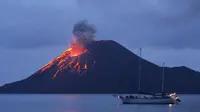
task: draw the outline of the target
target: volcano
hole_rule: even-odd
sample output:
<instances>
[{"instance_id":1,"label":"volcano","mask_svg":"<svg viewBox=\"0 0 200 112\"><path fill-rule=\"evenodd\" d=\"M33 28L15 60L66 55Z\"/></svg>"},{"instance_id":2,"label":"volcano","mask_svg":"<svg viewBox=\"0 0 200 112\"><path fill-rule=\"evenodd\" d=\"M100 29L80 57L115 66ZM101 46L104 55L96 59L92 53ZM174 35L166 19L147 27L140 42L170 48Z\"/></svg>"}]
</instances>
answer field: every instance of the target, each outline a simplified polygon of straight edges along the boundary
<instances>
[{"instance_id":1,"label":"volcano","mask_svg":"<svg viewBox=\"0 0 200 112\"><path fill-rule=\"evenodd\" d=\"M20 81L15 82L8 84L3 85L0 89L0 93L134 93L137 91L138 77L138 71L139 57L118 43L114 41L110 40L103 40L101 41L94 41L83 48L75 46L76 47L71 47L65 51L59 56L53 60L36 72L27 78ZM182 66L183 67L165 67L165 85L164 90L168 92L189 93L200 93L200 73L186 67ZM160 92L161 79L161 74L162 68L155 64L141 58L141 63L142 67L141 72L141 90L149 92Z\"/></svg>"}]
</instances>

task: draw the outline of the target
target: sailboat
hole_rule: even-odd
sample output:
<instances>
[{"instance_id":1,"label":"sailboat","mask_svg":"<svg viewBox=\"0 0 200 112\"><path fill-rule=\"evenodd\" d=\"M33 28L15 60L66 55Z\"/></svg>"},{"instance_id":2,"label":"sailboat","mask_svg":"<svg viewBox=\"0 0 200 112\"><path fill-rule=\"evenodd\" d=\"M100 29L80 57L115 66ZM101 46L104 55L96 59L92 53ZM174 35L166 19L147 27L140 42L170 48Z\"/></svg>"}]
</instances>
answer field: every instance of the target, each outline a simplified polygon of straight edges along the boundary
<instances>
[{"instance_id":1,"label":"sailboat","mask_svg":"<svg viewBox=\"0 0 200 112\"><path fill-rule=\"evenodd\" d=\"M138 81L139 79L138 84L138 90L137 94L121 95L113 95L118 98L122 101L123 104L173 104L177 103L181 101L177 95L175 94L177 93L172 93L168 94L163 92L164 89L164 67L165 69L164 65L165 65L163 62L162 79L161 90L162 92L160 93L148 93L142 92L140 91L141 75L141 50L142 50L140 47L140 52L139 57L140 55L139 62L139 74Z\"/></svg>"}]
</instances>

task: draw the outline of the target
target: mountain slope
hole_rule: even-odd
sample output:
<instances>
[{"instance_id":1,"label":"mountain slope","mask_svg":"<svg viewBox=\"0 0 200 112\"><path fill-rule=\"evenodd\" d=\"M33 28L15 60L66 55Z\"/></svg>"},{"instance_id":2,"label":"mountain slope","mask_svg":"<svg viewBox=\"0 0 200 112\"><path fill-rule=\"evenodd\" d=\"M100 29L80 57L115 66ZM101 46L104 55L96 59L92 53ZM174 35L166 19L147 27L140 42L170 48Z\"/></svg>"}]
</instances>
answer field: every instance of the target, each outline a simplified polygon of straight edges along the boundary
<instances>
[{"instance_id":1,"label":"mountain slope","mask_svg":"<svg viewBox=\"0 0 200 112\"><path fill-rule=\"evenodd\" d=\"M74 72L72 68L67 67L61 70L56 76L56 78L53 78L57 71L58 71L59 67L57 66L59 62L54 61L53 64L42 71L42 69L38 71L29 77L23 80L8 84L0 87L0 93L132 93L136 92L138 83L138 71L139 57L121 45L114 41L108 40L110 41L96 41L91 44L87 44L87 49L90 53L84 53L80 55L80 64L83 63L87 63L87 70L85 69L79 72L77 71ZM186 67L177 67L169 68L165 67L165 89L167 92L190 93L200 93L200 73L190 69ZM141 85L141 90L151 92L159 92L161 82L160 77L162 68L148 61L142 59L141 62L142 66ZM65 61L65 64L69 64L70 62Z\"/></svg>"}]
</instances>

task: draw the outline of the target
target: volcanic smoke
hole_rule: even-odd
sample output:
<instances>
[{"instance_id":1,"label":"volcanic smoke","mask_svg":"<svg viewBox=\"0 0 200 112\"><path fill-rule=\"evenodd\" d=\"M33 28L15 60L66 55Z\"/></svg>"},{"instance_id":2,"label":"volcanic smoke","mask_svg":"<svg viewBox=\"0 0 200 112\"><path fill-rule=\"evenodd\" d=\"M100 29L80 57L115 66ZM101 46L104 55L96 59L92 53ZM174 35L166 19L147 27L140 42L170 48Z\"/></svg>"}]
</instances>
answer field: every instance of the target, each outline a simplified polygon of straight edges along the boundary
<instances>
[{"instance_id":1,"label":"volcanic smoke","mask_svg":"<svg viewBox=\"0 0 200 112\"><path fill-rule=\"evenodd\" d=\"M84 58L84 59L80 57L81 55L86 53L90 54L87 49L86 46L86 44L88 44L94 41L96 30L93 25L89 24L88 23L86 20L83 20L76 23L73 28L72 35L72 39L70 45L70 47L59 56L40 69L40 72L43 72L49 68L50 68L55 65L56 65L58 69L57 70L53 75L53 78L55 78L64 70L70 70L70 72L74 71L82 75L84 75L86 72L88 68L87 62L87 58ZM93 64L95 64L95 60L93 60ZM83 62L85 63L80 63Z\"/></svg>"}]
</instances>

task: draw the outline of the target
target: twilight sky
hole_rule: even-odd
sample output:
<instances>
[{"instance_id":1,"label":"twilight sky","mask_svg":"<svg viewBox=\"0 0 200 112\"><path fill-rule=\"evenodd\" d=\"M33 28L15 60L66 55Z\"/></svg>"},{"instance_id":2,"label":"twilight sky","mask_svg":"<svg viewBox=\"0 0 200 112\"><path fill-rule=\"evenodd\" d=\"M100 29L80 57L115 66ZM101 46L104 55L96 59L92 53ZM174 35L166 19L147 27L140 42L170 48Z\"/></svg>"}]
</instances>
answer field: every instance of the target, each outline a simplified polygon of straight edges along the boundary
<instances>
[{"instance_id":1,"label":"twilight sky","mask_svg":"<svg viewBox=\"0 0 200 112\"><path fill-rule=\"evenodd\" d=\"M85 19L89 20L89 23L95 24L98 31L96 40L109 39L115 40L135 53L137 53L139 47L143 47L143 58L144 58L159 65L164 61L167 66L187 66L195 70L200 71L200 29L200 0L1 0L0 3L0 69L0 85L25 78L29 76L51 60L63 52L68 47L73 24L80 20Z\"/></svg>"}]
</instances>

